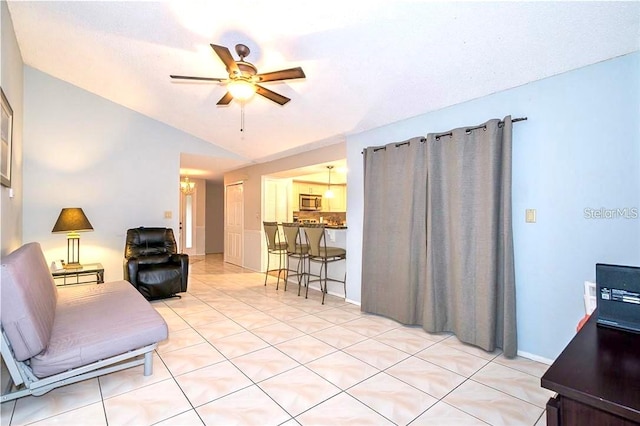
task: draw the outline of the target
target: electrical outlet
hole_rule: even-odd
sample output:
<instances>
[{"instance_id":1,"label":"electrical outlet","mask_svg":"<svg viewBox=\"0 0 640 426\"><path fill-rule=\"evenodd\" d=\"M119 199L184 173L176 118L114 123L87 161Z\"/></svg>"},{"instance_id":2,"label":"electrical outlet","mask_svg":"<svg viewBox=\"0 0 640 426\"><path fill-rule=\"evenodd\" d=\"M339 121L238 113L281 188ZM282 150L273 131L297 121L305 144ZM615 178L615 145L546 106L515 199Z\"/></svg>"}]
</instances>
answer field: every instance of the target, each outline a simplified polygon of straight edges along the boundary
<instances>
[{"instance_id":1,"label":"electrical outlet","mask_svg":"<svg viewBox=\"0 0 640 426\"><path fill-rule=\"evenodd\" d=\"M526 209L525 214L525 219L526 223L536 223L536 209Z\"/></svg>"}]
</instances>

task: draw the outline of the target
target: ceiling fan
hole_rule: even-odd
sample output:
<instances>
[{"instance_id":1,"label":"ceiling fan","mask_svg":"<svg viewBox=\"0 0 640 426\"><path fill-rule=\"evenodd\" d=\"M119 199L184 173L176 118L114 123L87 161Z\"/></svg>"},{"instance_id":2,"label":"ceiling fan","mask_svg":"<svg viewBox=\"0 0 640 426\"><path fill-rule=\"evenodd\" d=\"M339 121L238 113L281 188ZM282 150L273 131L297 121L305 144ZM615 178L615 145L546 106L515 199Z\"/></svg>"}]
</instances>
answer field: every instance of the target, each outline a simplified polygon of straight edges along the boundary
<instances>
[{"instance_id":1,"label":"ceiling fan","mask_svg":"<svg viewBox=\"0 0 640 426\"><path fill-rule=\"evenodd\" d=\"M294 68L277 71L258 74L257 69L254 65L244 60L249 55L250 50L246 45L238 44L235 47L235 51L240 58L239 62L234 60L228 48L214 44L210 44L214 51L225 65L226 69L229 74L228 78L197 77L193 76L169 75L173 79L212 81L220 82L227 85L227 92L217 103L217 105L228 105L232 99L243 100L247 100L255 93L281 105L286 104L291 99L270 90L257 83L261 83L301 78L306 77L301 67Z\"/></svg>"}]
</instances>

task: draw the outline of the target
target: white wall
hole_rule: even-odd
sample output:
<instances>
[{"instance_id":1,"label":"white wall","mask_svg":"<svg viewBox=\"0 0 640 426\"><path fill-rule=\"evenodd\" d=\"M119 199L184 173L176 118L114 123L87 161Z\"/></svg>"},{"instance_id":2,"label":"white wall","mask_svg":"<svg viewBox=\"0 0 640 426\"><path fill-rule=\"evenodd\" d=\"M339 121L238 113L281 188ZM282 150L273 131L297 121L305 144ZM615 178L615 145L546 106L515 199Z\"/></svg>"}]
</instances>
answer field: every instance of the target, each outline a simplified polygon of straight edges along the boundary
<instances>
[{"instance_id":1,"label":"white wall","mask_svg":"<svg viewBox=\"0 0 640 426\"><path fill-rule=\"evenodd\" d=\"M363 169L361 152L364 147L382 145L416 136L477 124L492 118L527 116L529 121L514 124L513 169L513 202L519 351L548 359L555 358L574 335L577 323L584 314L582 294L584 280L595 280L595 262L640 265L640 218L602 220L586 219L584 208L640 208L640 52L628 55L403 121L347 138L348 184L347 222L349 227L347 276L349 297L360 301L362 240ZM537 208L537 224L524 223L525 208Z\"/></svg>"},{"instance_id":2,"label":"white wall","mask_svg":"<svg viewBox=\"0 0 640 426\"><path fill-rule=\"evenodd\" d=\"M180 152L186 153L234 158L238 157L199 139L102 98L32 68L25 66L24 198L24 241L40 241L48 261L66 258L66 237L62 234L51 234L51 230L62 207L82 207L94 228L94 232L82 233L81 238L81 263L102 262L105 268L105 278L109 280L122 279L122 263L126 229L140 226L161 226L172 227L177 237L179 216L179 180ZM164 219L164 211L172 211L172 219Z\"/></svg>"},{"instance_id":3,"label":"white wall","mask_svg":"<svg viewBox=\"0 0 640 426\"><path fill-rule=\"evenodd\" d=\"M7 254L22 245L23 177L23 153L23 62L14 31L13 26L6 2L2 1L0 5L0 85L8 100L13 111L13 127L11 188L14 196L10 199L8 187L0 186L0 216L1 220L0 235L0 255Z\"/></svg>"}]
</instances>

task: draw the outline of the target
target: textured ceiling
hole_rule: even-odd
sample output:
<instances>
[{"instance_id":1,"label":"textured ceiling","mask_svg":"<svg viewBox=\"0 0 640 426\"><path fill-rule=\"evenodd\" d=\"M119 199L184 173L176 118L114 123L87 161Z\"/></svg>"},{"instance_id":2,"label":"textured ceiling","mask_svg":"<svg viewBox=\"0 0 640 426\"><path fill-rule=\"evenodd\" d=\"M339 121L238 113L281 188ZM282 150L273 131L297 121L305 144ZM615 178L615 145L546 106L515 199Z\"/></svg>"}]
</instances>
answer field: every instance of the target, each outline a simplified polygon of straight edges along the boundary
<instances>
[{"instance_id":1,"label":"textured ceiling","mask_svg":"<svg viewBox=\"0 0 640 426\"><path fill-rule=\"evenodd\" d=\"M145 2L46 2L11 1L7 2L25 64L207 141L240 156L240 160L216 160L211 167L217 168L202 173L205 177L249 163L265 161L343 140L346 136L638 50L640 46L640 2L441 2L384 0L315 2L274 0L267 2L237 0L230 2L205 1ZM257 95L244 106L245 130L240 132L241 109L237 101L226 107L215 106L226 90L217 83L181 83L170 80L169 74L226 77L225 68L208 44L227 45L235 57L234 44L245 43L252 51L247 59L264 72L299 66L303 67L307 79L264 84L268 88L293 99L282 107ZM200 160L196 167L206 169L206 161Z\"/></svg>"}]
</instances>

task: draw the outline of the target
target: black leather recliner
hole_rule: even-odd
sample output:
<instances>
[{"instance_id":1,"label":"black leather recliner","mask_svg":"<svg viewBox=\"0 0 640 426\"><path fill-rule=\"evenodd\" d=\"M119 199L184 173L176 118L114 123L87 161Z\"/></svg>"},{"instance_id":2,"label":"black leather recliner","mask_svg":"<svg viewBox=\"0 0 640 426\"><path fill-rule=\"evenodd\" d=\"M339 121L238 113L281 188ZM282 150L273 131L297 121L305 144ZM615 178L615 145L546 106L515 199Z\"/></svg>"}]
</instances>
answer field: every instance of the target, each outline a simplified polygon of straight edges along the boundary
<instances>
[{"instance_id":1,"label":"black leather recliner","mask_svg":"<svg viewBox=\"0 0 640 426\"><path fill-rule=\"evenodd\" d=\"M189 259L188 255L178 253L173 232L171 228L147 228L142 227L127 230L124 258L124 279L128 281L148 300L179 296L176 294L187 290Z\"/></svg>"}]
</instances>

